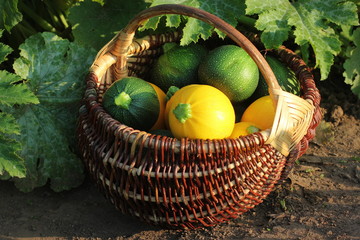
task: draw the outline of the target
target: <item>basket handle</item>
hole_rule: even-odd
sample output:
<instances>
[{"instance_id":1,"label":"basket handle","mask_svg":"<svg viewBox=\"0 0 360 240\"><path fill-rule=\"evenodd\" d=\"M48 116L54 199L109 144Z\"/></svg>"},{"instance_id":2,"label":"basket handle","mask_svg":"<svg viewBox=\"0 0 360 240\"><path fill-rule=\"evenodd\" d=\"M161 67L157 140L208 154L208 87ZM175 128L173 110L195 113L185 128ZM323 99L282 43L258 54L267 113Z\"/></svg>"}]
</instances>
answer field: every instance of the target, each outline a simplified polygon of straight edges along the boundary
<instances>
[{"instance_id":1,"label":"basket handle","mask_svg":"<svg viewBox=\"0 0 360 240\"><path fill-rule=\"evenodd\" d=\"M136 30L149 18L165 14L177 14L196 18L211 25L224 33L246 51L255 62L265 79L269 89L269 92L272 97L275 105L276 103L276 94L273 94L275 89L280 90L281 89L273 72L266 60L255 46L245 36L232 26L220 18L206 11L192 7L176 4L164 4L162 5L158 5L144 10L137 14L122 31L119 32L108 45L106 50L109 50L108 55L115 63L115 68L117 72L115 77L118 78L128 72L127 71L126 66L128 49L133 40ZM101 51L104 55L104 51Z\"/></svg>"}]
</instances>

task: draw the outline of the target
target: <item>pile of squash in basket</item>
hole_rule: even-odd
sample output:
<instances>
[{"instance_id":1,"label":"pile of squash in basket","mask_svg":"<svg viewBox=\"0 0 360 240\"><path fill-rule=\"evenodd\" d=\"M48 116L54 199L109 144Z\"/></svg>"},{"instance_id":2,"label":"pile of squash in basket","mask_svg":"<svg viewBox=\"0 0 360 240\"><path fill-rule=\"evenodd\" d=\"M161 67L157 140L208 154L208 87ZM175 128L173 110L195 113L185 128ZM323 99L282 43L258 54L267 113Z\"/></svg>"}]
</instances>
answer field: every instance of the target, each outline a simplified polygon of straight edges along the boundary
<instances>
[{"instance_id":1,"label":"pile of squash in basket","mask_svg":"<svg viewBox=\"0 0 360 240\"><path fill-rule=\"evenodd\" d=\"M234 45L223 45L212 49L200 44L191 44L183 47L176 43L167 43L162 46L163 53L155 62L147 78L128 77L115 81L103 95L103 107L113 118L130 127L156 134L179 138L186 137L192 139L211 139L234 138L270 128L276 111L268 92L268 87L255 62L241 47ZM269 55L264 56L273 71L282 89L297 95L300 95L300 85L293 71L276 58Z\"/></svg>"}]
</instances>

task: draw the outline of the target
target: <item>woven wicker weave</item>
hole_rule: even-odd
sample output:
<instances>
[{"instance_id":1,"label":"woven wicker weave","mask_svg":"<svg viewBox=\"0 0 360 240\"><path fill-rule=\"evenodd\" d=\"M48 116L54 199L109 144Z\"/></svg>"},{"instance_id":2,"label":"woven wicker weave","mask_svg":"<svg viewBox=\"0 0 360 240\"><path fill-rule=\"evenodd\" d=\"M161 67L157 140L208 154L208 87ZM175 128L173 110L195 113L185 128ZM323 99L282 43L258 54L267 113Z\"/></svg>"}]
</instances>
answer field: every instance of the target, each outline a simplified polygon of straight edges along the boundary
<instances>
[{"instance_id":1,"label":"woven wicker weave","mask_svg":"<svg viewBox=\"0 0 360 240\"><path fill-rule=\"evenodd\" d=\"M78 129L79 148L87 170L106 197L123 213L135 216L148 223L177 228L194 228L212 226L232 219L261 203L281 179L286 177L295 162L308 149L308 143L314 136L315 128L321 119L319 107L320 97L311 73L303 61L291 51L283 46L273 52L295 72L301 84L302 96L299 97L281 90L271 69L260 53L248 39L230 25L217 17L199 9L178 5L162 5L145 10L139 14L99 52L86 79L87 83L84 99L84 104L81 108ZM269 91L276 106L276 115L272 129L233 139L204 140L178 139L152 134L134 129L118 122L105 112L101 104L102 95L113 82L126 76L136 76L143 77L154 59L160 55L162 44L178 40L182 37L178 32L134 39L135 30L146 20L159 14L178 14L197 18L212 25L223 32L238 45L245 49L254 60L267 81Z\"/></svg>"}]
</instances>

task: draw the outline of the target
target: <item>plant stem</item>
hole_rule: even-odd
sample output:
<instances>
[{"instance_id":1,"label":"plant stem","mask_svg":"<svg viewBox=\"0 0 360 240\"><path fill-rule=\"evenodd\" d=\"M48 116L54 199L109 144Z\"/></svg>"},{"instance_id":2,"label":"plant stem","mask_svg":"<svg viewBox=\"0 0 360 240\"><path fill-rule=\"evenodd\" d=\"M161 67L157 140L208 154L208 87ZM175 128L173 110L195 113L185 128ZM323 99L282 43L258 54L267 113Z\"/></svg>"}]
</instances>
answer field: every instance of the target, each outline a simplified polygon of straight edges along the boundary
<instances>
[{"instance_id":1,"label":"plant stem","mask_svg":"<svg viewBox=\"0 0 360 240\"><path fill-rule=\"evenodd\" d=\"M245 33L253 33L251 34L259 33L259 30L255 27L256 19L253 18L248 16L242 15L237 18L238 22L237 29L242 32Z\"/></svg>"},{"instance_id":2,"label":"plant stem","mask_svg":"<svg viewBox=\"0 0 360 240\"><path fill-rule=\"evenodd\" d=\"M45 5L46 5L47 9L48 12L52 22L53 22L53 27L54 25L56 29L63 29L64 27L62 23L57 15L57 11L53 8L52 4L47 1L44 1Z\"/></svg>"},{"instance_id":3,"label":"plant stem","mask_svg":"<svg viewBox=\"0 0 360 240\"><path fill-rule=\"evenodd\" d=\"M60 19L60 20L64 26L66 30L69 26L69 25L66 19L66 18L63 13L59 10L60 11L56 11L58 12L58 16Z\"/></svg>"},{"instance_id":4,"label":"plant stem","mask_svg":"<svg viewBox=\"0 0 360 240\"><path fill-rule=\"evenodd\" d=\"M28 37L37 33L39 32L29 23L25 20L21 21L19 24L20 26L18 27L23 28L25 28L27 32L27 33L31 34L26 37Z\"/></svg>"},{"instance_id":5,"label":"plant stem","mask_svg":"<svg viewBox=\"0 0 360 240\"><path fill-rule=\"evenodd\" d=\"M38 32L30 26L31 27L26 26L30 24L25 24L22 22L21 22L16 26L19 30L24 36L24 40L30 36L35 34Z\"/></svg>"},{"instance_id":6,"label":"plant stem","mask_svg":"<svg viewBox=\"0 0 360 240\"><path fill-rule=\"evenodd\" d=\"M242 15L238 17L238 22L239 22L244 25L252 28L255 28L256 19L243 15Z\"/></svg>"},{"instance_id":7,"label":"plant stem","mask_svg":"<svg viewBox=\"0 0 360 240\"><path fill-rule=\"evenodd\" d=\"M21 1L19 1L18 5L19 9L23 12L38 24L43 30L51 32L58 33L54 27L51 24L41 17L29 7L24 3Z\"/></svg>"}]
</instances>

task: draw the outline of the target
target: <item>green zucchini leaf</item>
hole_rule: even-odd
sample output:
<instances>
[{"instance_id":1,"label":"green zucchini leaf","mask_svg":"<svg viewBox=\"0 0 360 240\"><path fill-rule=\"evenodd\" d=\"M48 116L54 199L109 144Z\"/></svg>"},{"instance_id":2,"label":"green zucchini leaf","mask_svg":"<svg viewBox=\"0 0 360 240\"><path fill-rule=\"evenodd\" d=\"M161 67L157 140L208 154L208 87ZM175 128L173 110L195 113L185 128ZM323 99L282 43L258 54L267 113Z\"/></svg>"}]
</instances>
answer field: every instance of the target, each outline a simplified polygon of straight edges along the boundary
<instances>
[{"instance_id":1,"label":"green zucchini leaf","mask_svg":"<svg viewBox=\"0 0 360 240\"><path fill-rule=\"evenodd\" d=\"M0 105L11 106L15 104L23 104L32 103L36 104L40 102L39 101L32 91L30 91L27 85L22 82L22 78L16 74L10 73L6 71L0 71Z\"/></svg>"},{"instance_id":2,"label":"green zucchini leaf","mask_svg":"<svg viewBox=\"0 0 360 240\"><path fill-rule=\"evenodd\" d=\"M344 70L343 75L345 78L345 83L349 84L351 85L351 89L355 95L357 95L359 99L360 97L360 28L358 28L354 31L353 36L353 41L355 46L348 46L347 57L348 57L344 63L343 68L344 66L345 72Z\"/></svg>"},{"instance_id":3,"label":"green zucchini leaf","mask_svg":"<svg viewBox=\"0 0 360 240\"><path fill-rule=\"evenodd\" d=\"M11 115L0 111L0 179L7 179L11 177L18 177L20 178L25 176L26 171L24 161L18 154L18 152L21 148L21 143L7 136L14 134L19 134L20 130L19 126L16 121L16 119Z\"/></svg>"},{"instance_id":4,"label":"green zucchini leaf","mask_svg":"<svg viewBox=\"0 0 360 240\"><path fill-rule=\"evenodd\" d=\"M22 178L25 177L25 173L26 171L23 159L16 153L21 149L21 144L17 141L13 139L8 138L0 134L0 176L4 175L5 173L10 176Z\"/></svg>"},{"instance_id":5,"label":"green zucchini leaf","mask_svg":"<svg viewBox=\"0 0 360 240\"><path fill-rule=\"evenodd\" d=\"M300 0L292 3L288 0L268 0L264 1L250 0L246 0L246 13L250 15L255 14L260 15L255 25L258 30L263 31L261 39L266 48L276 48L284 42L292 31L295 37L295 42L305 50L308 43L311 46L315 54L316 60L315 68L319 66L322 80L326 79L334 62L334 57L340 53L341 49L341 42L332 25L358 25L357 7L353 2L338 0Z\"/></svg>"},{"instance_id":6,"label":"green zucchini leaf","mask_svg":"<svg viewBox=\"0 0 360 240\"><path fill-rule=\"evenodd\" d=\"M201 9L211 13L221 18L233 26L237 26L237 18L240 16L245 14L245 5L244 0L230 0L226 1L220 0L211 0L213 1L204 0L154 0L151 5L152 6L163 4L180 4L189 6ZM181 45L186 45L192 42L197 42L200 38L205 40L209 38L215 30L221 37L224 37L224 34L210 25L204 22L194 18L188 17L183 18L187 20L183 31L183 36L181 40ZM166 25L169 27L176 27L180 26L181 21L182 17L171 15L166 15ZM156 17L147 21L147 22L142 29L156 29L161 17Z\"/></svg>"},{"instance_id":7,"label":"green zucchini leaf","mask_svg":"<svg viewBox=\"0 0 360 240\"><path fill-rule=\"evenodd\" d=\"M0 179L8 179L12 177L24 177L26 171L24 161L18 154L18 152L21 148L21 143L11 136L20 134L20 127L12 114L8 113L9 107L10 109L15 105L33 103L35 104L39 102L37 98L29 89L27 85L23 83L22 78L15 74L2 70L0 72L0 147ZM0 42L0 63L6 60L7 55L11 53L12 49L8 46ZM0 37L2 36L3 30L0 30Z\"/></svg>"},{"instance_id":8,"label":"green zucchini leaf","mask_svg":"<svg viewBox=\"0 0 360 240\"><path fill-rule=\"evenodd\" d=\"M22 15L18 9L18 0L10 0L12 1L6 0L0 0L0 29L6 29L9 33L12 27L13 27L22 20Z\"/></svg>"},{"instance_id":9,"label":"green zucchini leaf","mask_svg":"<svg viewBox=\"0 0 360 240\"><path fill-rule=\"evenodd\" d=\"M108 0L102 5L94 1L86 0L71 8L68 18L73 27L73 32L76 42L83 45L87 45L99 50L114 37L116 33L122 29L137 13L146 8L146 5L143 0L132 0L131 3L126 4L115 0Z\"/></svg>"},{"instance_id":10,"label":"green zucchini leaf","mask_svg":"<svg viewBox=\"0 0 360 240\"><path fill-rule=\"evenodd\" d=\"M25 178L15 180L16 186L23 191L30 191L37 187L42 186L49 181L51 188L55 191L67 190L81 184L84 176L81 162L74 152L74 144L77 113L85 85L84 79L96 53L93 49L85 48L61 38L52 33L44 32L31 36L20 47L20 57L13 64L15 72L27 81L28 86L35 93L41 104L33 105L26 105L13 109L12 113L16 118L22 133L16 138L22 145L21 155L25 160L27 174Z\"/></svg>"},{"instance_id":11,"label":"green zucchini leaf","mask_svg":"<svg viewBox=\"0 0 360 240\"><path fill-rule=\"evenodd\" d=\"M0 133L9 134L20 134L20 128L16 121L16 120L12 115L2 112L0 112Z\"/></svg>"}]
</instances>

